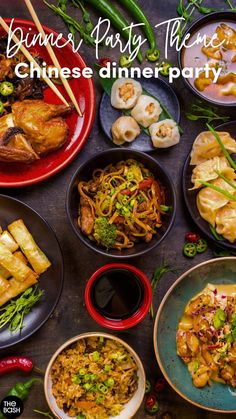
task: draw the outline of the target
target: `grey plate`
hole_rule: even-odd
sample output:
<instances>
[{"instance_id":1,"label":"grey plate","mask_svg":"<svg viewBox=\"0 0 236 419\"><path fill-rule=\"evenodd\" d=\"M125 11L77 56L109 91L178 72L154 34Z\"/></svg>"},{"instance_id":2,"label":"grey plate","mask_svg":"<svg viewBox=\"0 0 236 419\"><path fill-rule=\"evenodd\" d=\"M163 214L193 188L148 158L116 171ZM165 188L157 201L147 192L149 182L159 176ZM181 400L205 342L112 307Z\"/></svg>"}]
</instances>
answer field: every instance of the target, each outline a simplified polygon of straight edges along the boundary
<instances>
[{"instance_id":1,"label":"grey plate","mask_svg":"<svg viewBox=\"0 0 236 419\"><path fill-rule=\"evenodd\" d=\"M180 106L179 101L174 91L164 80L160 79L146 79L142 77L141 79L138 79L144 89L162 103L168 111L174 120L179 124L180 120ZM119 147L114 144L112 140L111 131L111 126L122 114L121 110L116 109L111 106L110 98L104 91L100 104L99 112L100 122L103 130L109 140L114 147ZM147 152L158 151L162 150L153 147L151 139L146 133L142 131L140 135L131 143L127 143L121 146L123 147L139 151Z\"/></svg>"}]
</instances>

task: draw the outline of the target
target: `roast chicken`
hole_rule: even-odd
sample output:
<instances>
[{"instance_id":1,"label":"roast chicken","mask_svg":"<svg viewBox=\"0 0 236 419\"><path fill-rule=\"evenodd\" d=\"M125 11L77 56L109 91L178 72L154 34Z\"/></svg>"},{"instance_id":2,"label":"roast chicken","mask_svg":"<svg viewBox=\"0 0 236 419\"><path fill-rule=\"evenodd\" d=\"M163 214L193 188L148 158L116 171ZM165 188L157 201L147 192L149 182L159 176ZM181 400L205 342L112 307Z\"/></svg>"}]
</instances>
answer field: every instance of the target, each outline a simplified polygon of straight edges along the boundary
<instances>
[{"instance_id":1,"label":"roast chicken","mask_svg":"<svg viewBox=\"0 0 236 419\"><path fill-rule=\"evenodd\" d=\"M30 163L38 159L43 155L56 150L64 144L68 135L68 126L62 116L66 116L73 109L64 105L48 104L41 100L24 100L20 102L15 102L12 106L12 113L5 115L0 118L0 161L7 162L19 162Z\"/></svg>"}]
</instances>

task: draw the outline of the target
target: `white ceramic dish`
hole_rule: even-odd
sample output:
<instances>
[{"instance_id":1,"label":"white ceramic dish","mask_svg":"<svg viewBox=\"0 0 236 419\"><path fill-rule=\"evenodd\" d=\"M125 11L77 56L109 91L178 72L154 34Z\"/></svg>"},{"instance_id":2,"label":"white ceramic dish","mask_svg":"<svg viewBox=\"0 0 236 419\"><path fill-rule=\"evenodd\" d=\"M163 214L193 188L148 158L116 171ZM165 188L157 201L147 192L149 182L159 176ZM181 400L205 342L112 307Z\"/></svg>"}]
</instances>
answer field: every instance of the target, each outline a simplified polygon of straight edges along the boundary
<instances>
[{"instance_id":1,"label":"white ceramic dish","mask_svg":"<svg viewBox=\"0 0 236 419\"><path fill-rule=\"evenodd\" d=\"M51 410L57 419L71 419L63 410L59 409L56 403L56 400L52 394L52 382L50 374L51 368L58 355L66 348L70 346L74 343L81 339L89 337L99 336L103 337L107 339L111 339L120 343L130 352L134 359L138 367L138 371L137 374L139 379L138 382L138 388L136 392L132 398L124 407L120 414L121 415L109 417L112 419L131 419L135 414L139 408L143 400L145 391L145 384L146 380L145 373L142 363L140 359L136 353L127 343L120 339L115 336L109 334L96 332L87 333L81 334L67 341L61 346L58 349L51 358L47 367L45 375L44 384L44 389L47 402Z\"/></svg>"}]
</instances>

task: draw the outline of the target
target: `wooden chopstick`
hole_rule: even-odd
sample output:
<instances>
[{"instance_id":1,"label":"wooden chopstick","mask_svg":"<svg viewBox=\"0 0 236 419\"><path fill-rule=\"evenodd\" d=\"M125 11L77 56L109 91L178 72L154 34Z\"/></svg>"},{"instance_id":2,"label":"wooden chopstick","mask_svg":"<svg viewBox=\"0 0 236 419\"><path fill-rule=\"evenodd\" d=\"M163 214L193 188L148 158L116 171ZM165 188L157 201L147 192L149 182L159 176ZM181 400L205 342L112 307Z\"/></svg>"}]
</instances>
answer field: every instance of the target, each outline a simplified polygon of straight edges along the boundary
<instances>
[{"instance_id":1,"label":"wooden chopstick","mask_svg":"<svg viewBox=\"0 0 236 419\"><path fill-rule=\"evenodd\" d=\"M20 45L20 49L29 62L32 62L36 68L40 69L40 70L42 73L42 69L31 55L27 49L22 45L16 35L12 34L12 38L15 43ZM65 105L69 107L69 104L57 88L53 83L48 77L44 77L43 79L54 92L60 99ZM0 15L0 23L4 30L9 34L10 30L9 26L6 23Z\"/></svg>"},{"instance_id":2,"label":"wooden chopstick","mask_svg":"<svg viewBox=\"0 0 236 419\"><path fill-rule=\"evenodd\" d=\"M25 3L32 18L39 32L42 36L43 40L44 40L46 36L43 28L41 24L30 0L25 0ZM61 80L75 108L80 116L82 116L82 113L72 90L66 78L61 77ZM61 67L59 62L50 44L47 42L45 46L51 58L54 65L61 71Z\"/></svg>"}]
</instances>

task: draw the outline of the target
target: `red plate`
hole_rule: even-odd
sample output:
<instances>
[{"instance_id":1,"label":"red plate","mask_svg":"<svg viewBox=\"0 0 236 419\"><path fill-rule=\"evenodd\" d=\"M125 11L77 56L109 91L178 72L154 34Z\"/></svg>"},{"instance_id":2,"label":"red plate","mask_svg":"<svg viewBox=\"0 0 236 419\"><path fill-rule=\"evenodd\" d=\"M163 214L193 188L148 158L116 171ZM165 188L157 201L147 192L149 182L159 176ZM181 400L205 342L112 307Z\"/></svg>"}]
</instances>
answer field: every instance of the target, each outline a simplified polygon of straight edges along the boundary
<instances>
[{"instance_id":1,"label":"red plate","mask_svg":"<svg viewBox=\"0 0 236 419\"><path fill-rule=\"evenodd\" d=\"M69 136L64 146L57 151L51 153L37 161L31 164L0 163L0 187L19 187L34 184L50 177L56 174L68 165L82 148L89 134L93 124L95 112L95 94L93 80L91 79L80 78L70 80L70 85L82 111L83 116L79 117L76 111L73 111L66 120L69 127ZM77 67L82 69L87 66L79 54L72 51L72 47L69 44L60 49L55 47L54 49L61 66L70 68ZM21 27L24 33L29 33L29 28L32 28L31 34L39 33L38 32L33 22L21 19L14 19L13 29L17 27ZM47 103L61 103L60 101L51 89L47 88L44 93L44 98ZM45 47L37 45L31 49L38 52L43 57L48 64L52 64L51 60ZM66 99L70 102L63 86L56 85ZM46 34L53 33L56 37L58 34L50 28L43 26ZM11 19L5 19L9 26ZM63 43L66 41L63 37L61 41Z\"/></svg>"}]
</instances>

